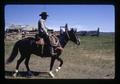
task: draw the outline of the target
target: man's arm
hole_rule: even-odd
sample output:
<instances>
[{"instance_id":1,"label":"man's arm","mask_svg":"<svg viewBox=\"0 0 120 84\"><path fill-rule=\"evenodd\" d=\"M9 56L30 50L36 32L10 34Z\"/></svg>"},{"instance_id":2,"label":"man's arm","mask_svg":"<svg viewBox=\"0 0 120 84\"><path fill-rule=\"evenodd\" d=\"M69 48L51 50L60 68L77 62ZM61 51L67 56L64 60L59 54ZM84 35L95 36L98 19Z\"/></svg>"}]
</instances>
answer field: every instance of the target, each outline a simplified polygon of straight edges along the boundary
<instances>
[{"instance_id":1,"label":"man's arm","mask_svg":"<svg viewBox=\"0 0 120 84\"><path fill-rule=\"evenodd\" d=\"M44 32L48 35L47 29L44 21L41 20L41 26Z\"/></svg>"}]
</instances>

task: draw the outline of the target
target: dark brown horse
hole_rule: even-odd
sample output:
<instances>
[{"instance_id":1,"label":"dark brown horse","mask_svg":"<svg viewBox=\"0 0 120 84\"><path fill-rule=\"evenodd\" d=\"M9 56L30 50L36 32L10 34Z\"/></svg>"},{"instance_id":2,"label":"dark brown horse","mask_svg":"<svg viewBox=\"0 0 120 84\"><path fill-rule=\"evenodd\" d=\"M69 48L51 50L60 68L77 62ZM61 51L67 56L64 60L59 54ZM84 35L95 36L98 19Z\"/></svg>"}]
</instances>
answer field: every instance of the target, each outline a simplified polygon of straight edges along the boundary
<instances>
[{"instance_id":1,"label":"dark brown horse","mask_svg":"<svg viewBox=\"0 0 120 84\"><path fill-rule=\"evenodd\" d=\"M34 54L41 57L51 57L50 70L49 74L53 77L55 77L53 73L52 74L52 70L55 60L58 60L60 63L59 67L55 70L58 71L61 67L63 63L63 61L60 57L60 56L62 52L61 53L58 49L57 52L56 50L57 54L56 56L50 56L49 52L48 54L48 49L47 45L44 45L43 54L41 52L42 48L41 46L37 47L39 46L35 43L35 38L30 37L23 39L16 42L13 48L11 55L8 59L6 63L8 64L8 63L12 62L17 55L19 50L19 53L20 51L21 56L19 60L17 62L15 73L12 75L15 76L17 75L19 66L24 59L25 59L25 65L27 69L27 71L30 77L32 75L32 71L31 73L29 66L29 61L31 54ZM76 30L75 32L74 29L69 30L71 31L68 30L64 31L59 37L59 38L60 43L62 47L63 49L69 40L70 40L77 44L78 45L80 45L80 41L76 34Z\"/></svg>"}]
</instances>

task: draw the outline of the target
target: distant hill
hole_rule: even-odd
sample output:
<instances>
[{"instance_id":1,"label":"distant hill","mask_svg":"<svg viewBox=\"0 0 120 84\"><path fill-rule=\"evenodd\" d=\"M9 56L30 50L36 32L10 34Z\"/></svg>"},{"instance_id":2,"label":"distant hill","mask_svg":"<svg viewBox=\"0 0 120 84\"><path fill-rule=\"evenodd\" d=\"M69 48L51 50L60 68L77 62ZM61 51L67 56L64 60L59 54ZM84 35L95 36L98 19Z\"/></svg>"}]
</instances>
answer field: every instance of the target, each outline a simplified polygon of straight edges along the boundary
<instances>
[{"instance_id":1,"label":"distant hill","mask_svg":"<svg viewBox=\"0 0 120 84\"><path fill-rule=\"evenodd\" d=\"M81 36L97 36L99 32L99 35L106 36L111 35L115 35L115 32L103 32L91 31L78 31L77 34Z\"/></svg>"},{"instance_id":2,"label":"distant hill","mask_svg":"<svg viewBox=\"0 0 120 84\"><path fill-rule=\"evenodd\" d=\"M115 32L100 32L100 35L105 35L106 36L111 35L115 35Z\"/></svg>"}]
</instances>

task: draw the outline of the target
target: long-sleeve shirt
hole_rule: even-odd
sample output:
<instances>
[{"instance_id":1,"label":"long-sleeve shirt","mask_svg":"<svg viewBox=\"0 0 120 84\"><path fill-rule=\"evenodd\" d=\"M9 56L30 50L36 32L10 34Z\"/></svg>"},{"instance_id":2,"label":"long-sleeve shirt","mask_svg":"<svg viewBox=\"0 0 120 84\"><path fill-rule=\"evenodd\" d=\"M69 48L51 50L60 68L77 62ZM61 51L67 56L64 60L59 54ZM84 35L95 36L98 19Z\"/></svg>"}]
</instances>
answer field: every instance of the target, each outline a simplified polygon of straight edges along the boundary
<instances>
[{"instance_id":1,"label":"long-sleeve shirt","mask_svg":"<svg viewBox=\"0 0 120 84\"><path fill-rule=\"evenodd\" d=\"M48 35L47 28L45 22L45 20L41 19L38 21L38 31L41 32L39 31L44 32Z\"/></svg>"}]
</instances>

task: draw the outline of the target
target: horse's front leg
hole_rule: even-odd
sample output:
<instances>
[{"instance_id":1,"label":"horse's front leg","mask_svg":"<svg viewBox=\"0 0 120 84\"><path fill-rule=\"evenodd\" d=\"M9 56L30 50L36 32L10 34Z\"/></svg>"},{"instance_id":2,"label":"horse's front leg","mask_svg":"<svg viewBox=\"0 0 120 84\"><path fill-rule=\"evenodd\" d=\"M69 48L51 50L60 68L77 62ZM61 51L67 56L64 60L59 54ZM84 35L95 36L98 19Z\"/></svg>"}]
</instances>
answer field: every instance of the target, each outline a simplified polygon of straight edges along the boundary
<instances>
[{"instance_id":1,"label":"horse's front leg","mask_svg":"<svg viewBox=\"0 0 120 84\"><path fill-rule=\"evenodd\" d=\"M52 74L52 69L56 58L53 56L51 58L50 69L49 73L52 78L54 78L55 77L53 73Z\"/></svg>"},{"instance_id":2,"label":"horse's front leg","mask_svg":"<svg viewBox=\"0 0 120 84\"><path fill-rule=\"evenodd\" d=\"M59 58L55 58L60 62L60 64L59 66L56 70L57 73L61 68L61 67L63 64L63 60L62 59L58 57Z\"/></svg>"}]
</instances>

